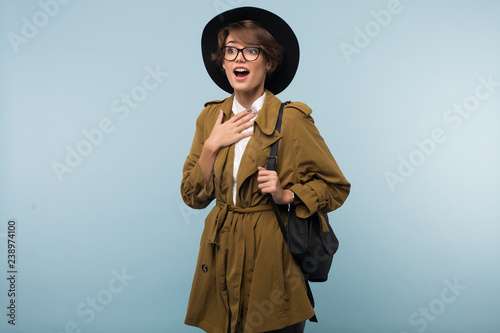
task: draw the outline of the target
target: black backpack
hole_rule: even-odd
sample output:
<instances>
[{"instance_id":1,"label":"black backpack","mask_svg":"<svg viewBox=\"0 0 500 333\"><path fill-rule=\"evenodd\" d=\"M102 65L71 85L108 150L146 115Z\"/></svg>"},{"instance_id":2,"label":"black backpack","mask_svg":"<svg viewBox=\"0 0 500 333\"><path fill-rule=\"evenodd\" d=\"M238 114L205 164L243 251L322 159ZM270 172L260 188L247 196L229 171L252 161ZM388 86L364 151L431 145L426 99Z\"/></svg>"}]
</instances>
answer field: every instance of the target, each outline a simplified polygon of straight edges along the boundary
<instances>
[{"instance_id":1,"label":"black backpack","mask_svg":"<svg viewBox=\"0 0 500 333\"><path fill-rule=\"evenodd\" d=\"M272 204L284 239L290 252L299 266L305 278L309 300L314 308L314 302L308 281L315 282L323 282L327 280L333 257L339 246L339 242L331 227L326 213L316 212L306 219L298 218L295 213L295 205L290 205L288 212L288 227L285 227L278 206L274 201L270 195ZM276 141L271 147L271 151L267 163L267 170L275 170L278 150L279 141ZM285 105L290 102L281 103L277 121L276 130L280 133L283 110ZM322 219L324 219L328 227L329 232L323 232L322 227ZM315 316L310 321L317 321Z\"/></svg>"}]
</instances>

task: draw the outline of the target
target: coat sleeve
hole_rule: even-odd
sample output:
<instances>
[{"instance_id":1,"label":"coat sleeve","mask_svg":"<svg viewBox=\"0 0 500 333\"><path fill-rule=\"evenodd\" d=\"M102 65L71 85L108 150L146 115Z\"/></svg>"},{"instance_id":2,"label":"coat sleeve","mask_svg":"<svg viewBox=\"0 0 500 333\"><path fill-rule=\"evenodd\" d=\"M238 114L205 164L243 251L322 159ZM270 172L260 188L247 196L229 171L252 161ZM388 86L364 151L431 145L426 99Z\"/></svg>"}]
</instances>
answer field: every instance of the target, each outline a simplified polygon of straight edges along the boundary
<instances>
[{"instance_id":1,"label":"coat sleeve","mask_svg":"<svg viewBox=\"0 0 500 333\"><path fill-rule=\"evenodd\" d=\"M296 208L296 212L298 217L304 218L308 217L317 211L326 212L330 212L342 206L350 191L350 184L346 179L340 169L322 137L314 124L313 118L310 116L311 110L308 106L302 103L293 103L289 105L291 117L288 122L289 134L292 139L291 145L293 149L294 155L292 162L294 166L293 176L294 182L289 188L300 198L301 202Z\"/></svg>"},{"instance_id":2,"label":"coat sleeve","mask_svg":"<svg viewBox=\"0 0 500 333\"><path fill-rule=\"evenodd\" d=\"M206 182L202 171L199 164L199 159L206 137L211 133L205 133L207 128L206 120L210 107L207 107L202 111L197 120L195 133L190 152L185 161L183 169L183 178L181 184L181 194L184 202L192 208L199 209L206 208L215 197L213 172L208 185Z\"/></svg>"}]
</instances>

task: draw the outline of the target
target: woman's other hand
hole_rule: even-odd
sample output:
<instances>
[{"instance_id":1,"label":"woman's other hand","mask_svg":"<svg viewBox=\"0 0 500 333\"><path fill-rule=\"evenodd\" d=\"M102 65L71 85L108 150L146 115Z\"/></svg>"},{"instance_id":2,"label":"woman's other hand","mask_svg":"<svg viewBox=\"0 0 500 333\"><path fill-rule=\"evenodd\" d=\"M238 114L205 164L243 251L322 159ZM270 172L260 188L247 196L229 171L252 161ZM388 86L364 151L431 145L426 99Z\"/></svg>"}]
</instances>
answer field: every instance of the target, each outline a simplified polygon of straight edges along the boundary
<instances>
[{"instance_id":1,"label":"woman's other hand","mask_svg":"<svg viewBox=\"0 0 500 333\"><path fill-rule=\"evenodd\" d=\"M263 194L271 194L274 201L278 204L291 204L293 201L293 194L291 190L285 190L282 188L276 171L268 170L264 168L259 166L258 169L258 176L257 180L259 184L258 187Z\"/></svg>"}]
</instances>

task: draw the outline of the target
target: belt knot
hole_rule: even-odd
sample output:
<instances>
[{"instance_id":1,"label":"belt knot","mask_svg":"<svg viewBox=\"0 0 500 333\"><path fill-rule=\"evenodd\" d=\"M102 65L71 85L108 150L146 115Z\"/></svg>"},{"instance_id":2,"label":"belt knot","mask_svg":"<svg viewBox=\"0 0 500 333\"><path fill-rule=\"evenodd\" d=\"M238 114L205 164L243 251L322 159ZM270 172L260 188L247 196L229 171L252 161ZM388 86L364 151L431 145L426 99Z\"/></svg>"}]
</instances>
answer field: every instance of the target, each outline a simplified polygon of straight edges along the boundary
<instances>
[{"instance_id":1,"label":"belt knot","mask_svg":"<svg viewBox=\"0 0 500 333\"><path fill-rule=\"evenodd\" d=\"M208 240L209 243L215 245L219 245L218 238L219 233L223 226L227 217L229 211L242 214L247 213L259 212L264 211L273 210L272 205L268 204L256 205L258 206L244 207L246 208L236 206L232 204L225 203L218 200L216 202L216 206L220 208L220 210L216 218L216 222Z\"/></svg>"}]
</instances>

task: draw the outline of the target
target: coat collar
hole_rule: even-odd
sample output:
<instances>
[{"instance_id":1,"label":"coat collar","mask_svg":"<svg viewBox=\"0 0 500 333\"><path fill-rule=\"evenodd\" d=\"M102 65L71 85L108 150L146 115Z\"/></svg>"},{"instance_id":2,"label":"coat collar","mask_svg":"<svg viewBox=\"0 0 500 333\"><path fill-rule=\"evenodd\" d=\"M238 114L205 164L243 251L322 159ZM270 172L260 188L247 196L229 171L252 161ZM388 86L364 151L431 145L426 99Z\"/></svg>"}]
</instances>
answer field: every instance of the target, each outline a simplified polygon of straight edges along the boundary
<instances>
[{"instance_id":1,"label":"coat collar","mask_svg":"<svg viewBox=\"0 0 500 333\"><path fill-rule=\"evenodd\" d=\"M262 109L259 112L259 114L255 121L259 128L264 134L269 135L273 134L276 126L277 118L281 102L272 92L266 89L266 95ZM231 96L223 101L220 108L222 109L225 115L225 119L229 119L232 115L232 108L234 97L234 92Z\"/></svg>"},{"instance_id":2,"label":"coat collar","mask_svg":"<svg viewBox=\"0 0 500 333\"><path fill-rule=\"evenodd\" d=\"M256 118L255 122L263 133L267 135L271 135L274 133L277 121L277 119L281 102L273 93L266 89L266 96L263 107L259 112L259 116Z\"/></svg>"}]
</instances>

